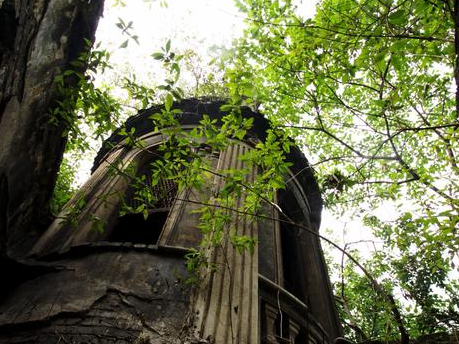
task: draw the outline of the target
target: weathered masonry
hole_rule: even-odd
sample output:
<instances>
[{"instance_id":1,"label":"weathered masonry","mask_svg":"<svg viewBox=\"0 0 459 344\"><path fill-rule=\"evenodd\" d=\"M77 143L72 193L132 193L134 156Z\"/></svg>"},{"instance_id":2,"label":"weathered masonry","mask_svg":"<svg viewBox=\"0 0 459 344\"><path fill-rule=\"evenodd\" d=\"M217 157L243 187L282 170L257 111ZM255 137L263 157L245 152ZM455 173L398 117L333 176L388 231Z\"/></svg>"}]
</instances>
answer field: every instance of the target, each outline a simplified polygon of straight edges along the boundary
<instances>
[{"instance_id":1,"label":"weathered masonry","mask_svg":"<svg viewBox=\"0 0 459 344\"><path fill-rule=\"evenodd\" d=\"M173 180L161 180L153 185L147 176L144 181L158 197L149 209L147 220L138 214L120 215L120 194L125 195L124 201L135 207L137 202L128 179L113 173L111 166L116 162L137 167L137 176L148 175L148 166L159 154L155 148L168 137L159 132L154 133L149 116L158 109L150 109L130 118L127 123L145 143L144 149L132 148L125 144L125 136L113 135L96 158L91 177L35 245L29 264L34 266L28 280L18 281L0 303L0 343L175 343L262 344L286 343L299 344L330 343L342 333L319 240L312 233L277 220L279 216L274 208L266 207L268 216L255 222L241 220L236 212L230 216L238 234L258 238L254 254L246 250L241 254L228 242L210 251L209 258L218 268L205 275L195 287L189 287L182 280L187 273L184 267L184 255L199 243L202 235L197 227L199 215L192 211L198 208L196 190L179 190ZM306 159L298 149L294 147L287 159L293 164L285 178L288 187L276 195L276 202L291 219L314 231L319 229L322 204L316 181ZM204 140L200 146L214 170L249 168L238 158L264 137L270 123L261 116L244 107L243 117L254 117L254 126L244 140L236 141L226 150L219 152L211 151ZM174 106L183 112L179 117L183 130L192 131L204 114L221 121L220 102L186 100ZM225 185L217 172L205 191L211 194ZM79 208L77 225L64 221L73 206ZM108 225L104 231L94 230L94 218ZM247 183L257 175L257 168L252 168Z\"/></svg>"}]
</instances>

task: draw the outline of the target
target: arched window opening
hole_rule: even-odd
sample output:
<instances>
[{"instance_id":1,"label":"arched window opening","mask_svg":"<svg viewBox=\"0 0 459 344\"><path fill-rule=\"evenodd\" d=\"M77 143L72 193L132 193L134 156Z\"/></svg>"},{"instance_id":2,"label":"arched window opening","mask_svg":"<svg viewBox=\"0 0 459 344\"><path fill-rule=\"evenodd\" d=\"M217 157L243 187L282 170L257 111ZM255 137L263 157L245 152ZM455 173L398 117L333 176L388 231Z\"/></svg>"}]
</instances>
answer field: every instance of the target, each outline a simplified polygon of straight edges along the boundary
<instances>
[{"instance_id":1,"label":"arched window opening","mask_svg":"<svg viewBox=\"0 0 459 344\"><path fill-rule=\"evenodd\" d=\"M158 180L153 180L150 168L150 164L146 164L143 168L139 170L138 175L125 194L123 205L121 211L126 213L118 217L109 237L107 241L120 242L128 242L136 244L157 244L162 231L166 223L169 213L173 206L178 190L178 185L172 180L163 177Z\"/></svg>"}]
</instances>

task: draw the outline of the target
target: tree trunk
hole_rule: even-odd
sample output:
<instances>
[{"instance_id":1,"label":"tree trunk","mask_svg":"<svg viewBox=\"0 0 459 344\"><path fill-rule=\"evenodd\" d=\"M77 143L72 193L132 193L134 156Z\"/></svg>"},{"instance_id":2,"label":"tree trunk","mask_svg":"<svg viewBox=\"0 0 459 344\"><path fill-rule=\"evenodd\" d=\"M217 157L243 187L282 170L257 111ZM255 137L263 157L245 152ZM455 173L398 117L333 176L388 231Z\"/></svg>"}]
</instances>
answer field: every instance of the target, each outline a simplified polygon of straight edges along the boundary
<instances>
[{"instance_id":1,"label":"tree trunk","mask_svg":"<svg viewBox=\"0 0 459 344\"><path fill-rule=\"evenodd\" d=\"M84 39L93 40L96 27L103 8L103 0L82 1L78 0L0 0L0 257L4 260L7 256L17 258L25 255L47 222L49 215L49 204L65 145L65 124L54 125L49 123L48 114L59 97L54 83L55 75L69 68L69 63L76 58L86 47Z\"/></svg>"}]
</instances>

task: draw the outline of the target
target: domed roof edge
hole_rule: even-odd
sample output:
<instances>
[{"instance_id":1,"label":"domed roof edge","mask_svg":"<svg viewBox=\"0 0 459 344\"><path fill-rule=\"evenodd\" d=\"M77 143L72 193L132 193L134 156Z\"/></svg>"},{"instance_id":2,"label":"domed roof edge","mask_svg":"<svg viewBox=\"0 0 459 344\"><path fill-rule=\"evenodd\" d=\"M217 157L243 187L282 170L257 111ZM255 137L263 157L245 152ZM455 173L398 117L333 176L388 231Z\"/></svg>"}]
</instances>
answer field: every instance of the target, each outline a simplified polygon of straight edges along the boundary
<instances>
[{"instance_id":1,"label":"domed roof edge","mask_svg":"<svg viewBox=\"0 0 459 344\"><path fill-rule=\"evenodd\" d=\"M318 228L320 221L322 206L322 200L317 181L314 175L312 168L306 168L309 163L302 151L297 146L293 146L287 156L287 160L294 164L290 168L293 174L306 193L311 209L311 221L316 223ZM193 124L197 124L202 119L204 114L218 121L217 124L222 124L221 120L226 113L221 111L220 107L227 103L223 100L206 98L200 99L191 98L174 103L173 108L179 109L183 112L176 117L182 125ZM135 135L140 137L146 134L152 130L151 121L148 117L153 113L161 111L164 105L157 105L147 109L140 110L138 114L128 118L124 126L128 132L131 128L135 128ZM266 137L266 132L270 127L270 122L262 114L251 109L245 106L241 108L241 115L245 118L254 118L253 128L249 131L248 136L257 140L263 141ZM119 130L116 130L105 142L95 158L91 173L93 173L114 145L122 141L126 137L119 134Z\"/></svg>"}]
</instances>

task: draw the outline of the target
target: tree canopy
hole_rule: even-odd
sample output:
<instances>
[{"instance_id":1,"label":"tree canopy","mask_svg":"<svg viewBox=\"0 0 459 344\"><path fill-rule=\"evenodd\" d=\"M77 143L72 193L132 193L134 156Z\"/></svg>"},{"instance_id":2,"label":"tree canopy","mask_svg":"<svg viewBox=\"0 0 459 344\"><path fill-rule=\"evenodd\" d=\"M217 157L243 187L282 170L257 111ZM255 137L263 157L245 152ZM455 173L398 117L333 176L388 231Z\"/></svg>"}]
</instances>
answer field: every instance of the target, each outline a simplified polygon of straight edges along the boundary
<instances>
[{"instance_id":1,"label":"tree canopy","mask_svg":"<svg viewBox=\"0 0 459 344\"><path fill-rule=\"evenodd\" d=\"M370 270L388 283L387 288L394 289L399 296L406 324L414 335L458 326L457 281L450 280L458 261L459 170L457 165L458 143L459 69L458 60L459 38L458 4L452 1L326 0L319 2L314 19L303 18L294 1L275 1L241 0L238 5L247 16L248 28L238 44L230 82L246 81L247 89L241 90L250 102L258 103L277 127L286 129L313 159L313 166L319 178L327 207L337 210L352 210L359 214L365 224L374 229L374 235L383 240L383 246L373 253ZM359 279L350 272L342 284L344 309L351 303L354 308L345 316L347 322L356 325L351 317L374 313L371 307L361 303ZM370 325L362 325L356 332L360 336L375 337L375 326L381 326L381 318ZM393 207L397 217L389 221L383 212L373 212L376 207Z\"/></svg>"}]
</instances>

